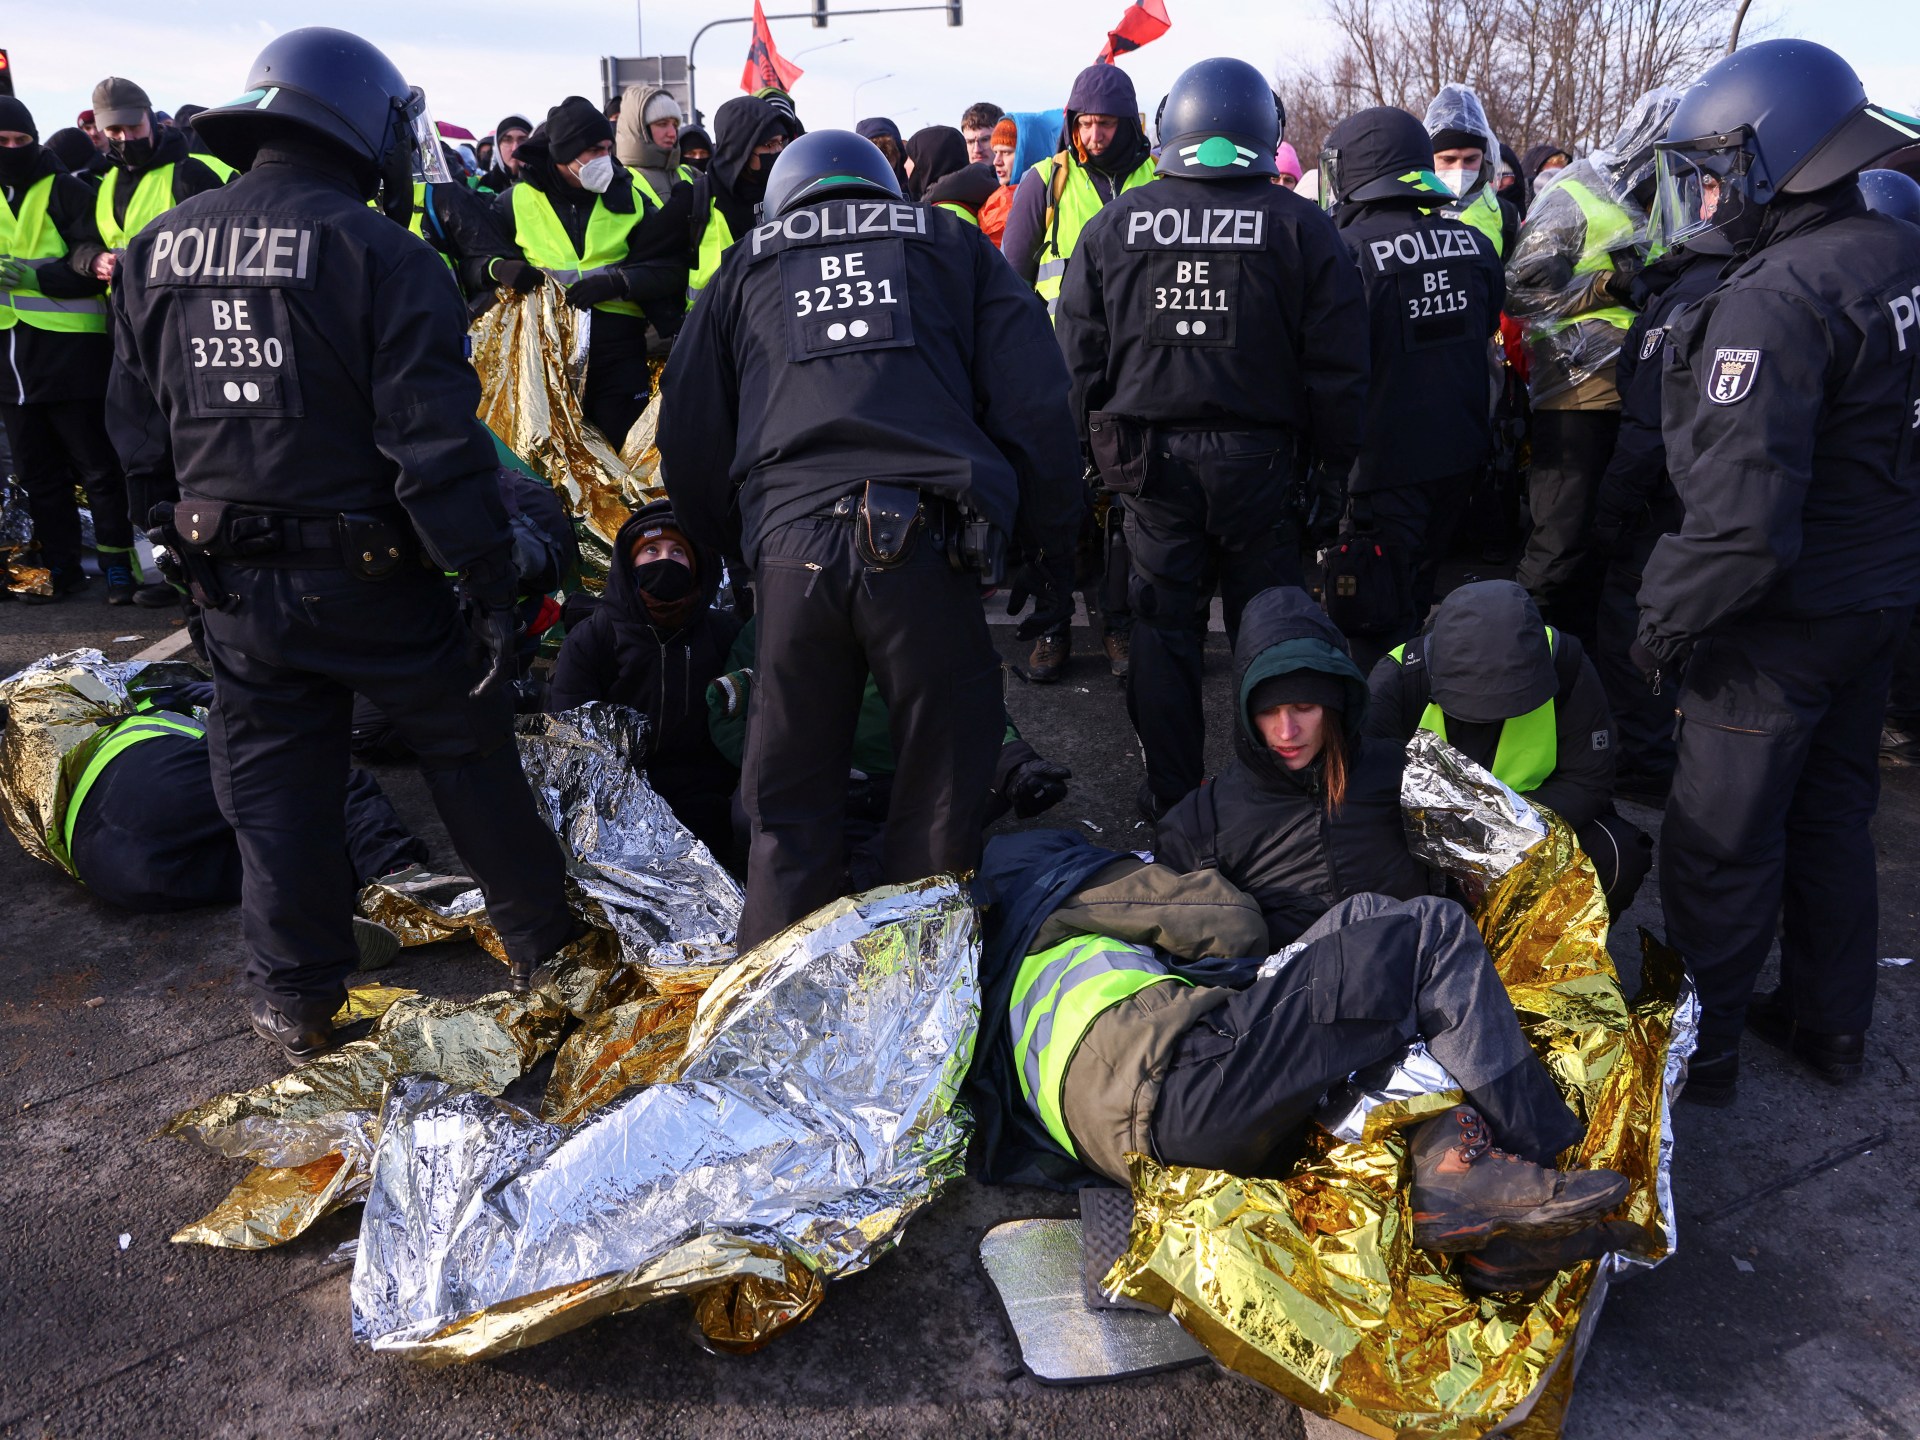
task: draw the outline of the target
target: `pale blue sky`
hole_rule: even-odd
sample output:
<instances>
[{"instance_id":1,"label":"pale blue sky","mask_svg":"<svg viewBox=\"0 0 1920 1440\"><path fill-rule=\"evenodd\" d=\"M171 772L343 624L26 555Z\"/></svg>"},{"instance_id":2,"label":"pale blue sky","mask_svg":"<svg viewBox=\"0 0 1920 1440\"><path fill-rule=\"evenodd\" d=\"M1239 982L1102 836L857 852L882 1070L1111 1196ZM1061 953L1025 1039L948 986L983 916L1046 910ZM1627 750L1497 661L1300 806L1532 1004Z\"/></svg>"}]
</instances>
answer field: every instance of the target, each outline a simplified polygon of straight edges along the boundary
<instances>
[{"instance_id":1,"label":"pale blue sky","mask_svg":"<svg viewBox=\"0 0 1920 1440\"><path fill-rule=\"evenodd\" d=\"M217 103L238 93L251 59L273 34L304 24L325 23L355 29L386 49L412 81L426 88L436 114L482 134L511 110L540 116L565 93L599 94L599 56L635 51L635 6L618 0L570 0L564 5L472 0L468 3L262 0L185 0L167 5L99 9L84 26L58 5L10 5L6 34L19 94L33 110L43 135L72 122L95 81L109 73L127 74L147 87L159 107ZM860 114L890 114L908 134L927 123L955 123L967 102L988 98L1011 110L1059 106L1074 72L1091 61L1126 0L965 0L966 25L950 29L939 12L844 18L819 31L803 20L774 22L776 44L807 71L794 93L810 126L849 125L858 85ZM1326 45L1320 0L1167 0L1174 29L1124 62L1148 112L1181 68L1210 54L1233 53L1271 72ZM1920 28L1914 0L1756 0L1748 24L1829 44L1856 65L1874 99L1904 110L1920 111ZM646 49L679 53L704 21L750 11L750 0L645 0ZM707 113L735 92L746 45L746 26L710 31L696 54ZM806 0L770 0L768 13L807 9Z\"/></svg>"}]
</instances>

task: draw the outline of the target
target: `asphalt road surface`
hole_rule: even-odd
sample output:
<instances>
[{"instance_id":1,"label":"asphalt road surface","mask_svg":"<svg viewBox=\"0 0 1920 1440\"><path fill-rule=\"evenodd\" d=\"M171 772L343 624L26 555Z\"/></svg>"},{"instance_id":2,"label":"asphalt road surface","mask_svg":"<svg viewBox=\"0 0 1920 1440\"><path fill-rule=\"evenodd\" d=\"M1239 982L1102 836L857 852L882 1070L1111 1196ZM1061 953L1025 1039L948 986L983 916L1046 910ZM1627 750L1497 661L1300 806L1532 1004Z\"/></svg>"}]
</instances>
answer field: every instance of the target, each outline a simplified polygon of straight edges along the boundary
<instances>
[{"instance_id":1,"label":"asphalt road surface","mask_svg":"<svg viewBox=\"0 0 1920 1440\"><path fill-rule=\"evenodd\" d=\"M183 1105L275 1074L278 1054L250 1034L231 990L243 963L236 910L135 918L106 909L66 876L0 845L0 1430L3 1436L744 1436L1059 1435L1280 1437L1345 1433L1212 1366L1109 1385L1050 1389L1026 1377L975 1253L982 1232L1008 1217L1074 1214L1072 1197L966 1183L937 1202L871 1271L833 1286L816 1317L752 1357L717 1356L700 1348L686 1305L673 1301L602 1322L498 1363L437 1371L368 1353L350 1340L346 1268L324 1262L359 1223L353 1209L276 1252L240 1253L169 1244L171 1231L208 1211L245 1168L152 1132ZM1866 1078L1835 1090L1750 1041L1739 1103L1725 1111L1680 1107L1675 1178L1682 1248L1655 1273L1616 1288L1580 1376L1568 1437L1912 1437L1920 1434L1920 1168L1913 1071L1920 1068L1920 966L1886 967ZM1071 826L1120 849L1148 843L1132 807L1141 766L1119 692L1087 631L1078 630L1075 668L1046 690L1008 676L1009 708L1027 738L1077 772L1068 799L1036 824ZM92 644L122 659L165 635L165 620L83 596L52 607L0 606L0 675L58 649ZM1888 771L1879 821L1882 951L1889 957L1920 954L1920 773ZM498 987L499 967L469 946L407 952L383 980L468 998ZM381 771L404 817L450 862L451 850L415 775ZM1659 928L1658 886L1651 879L1614 943L1632 985L1636 923ZM1224 636L1209 641L1208 704L1221 717L1228 702ZM1219 724L1207 736L1214 769L1227 757ZM1004 656L1020 658L1011 629L997 628Z\"/></svg>"}]
</instances>

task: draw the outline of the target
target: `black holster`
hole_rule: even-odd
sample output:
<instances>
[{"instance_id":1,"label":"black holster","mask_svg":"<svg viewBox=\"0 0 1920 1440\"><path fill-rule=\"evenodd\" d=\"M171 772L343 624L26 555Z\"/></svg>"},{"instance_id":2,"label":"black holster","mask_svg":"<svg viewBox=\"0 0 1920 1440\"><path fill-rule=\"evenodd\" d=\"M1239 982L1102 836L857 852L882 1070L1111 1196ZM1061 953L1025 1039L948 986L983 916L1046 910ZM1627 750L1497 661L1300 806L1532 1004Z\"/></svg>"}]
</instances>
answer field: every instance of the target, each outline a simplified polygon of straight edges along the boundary
<instances>
[{"instance_id":1,"label":"black holster","mask_svg":"<svg viewBox=\"0 0 1920 1440\"><path fill-rule=\"evenodd\" d=\"M912 486L869 479L865 485L855 518L856 551L867 565L880 569L893 569L905 562L924 523L921 491Z\"/></svg>"},{"instance_id":2,"label":"black holster","mask_svg":"<svg viewBox=\"0 0 1920 1440\"><path fill-rule=\"evenodd\" d=\"M177 505L169 500L156 505L149 511L147 537L157 550L156 559L163 576L171 583L186 589L196 605L204 609L224 610L230 606L232 598L220 583L211 561L209 546L187 541L176 527ZM219 524L214 516L207 516L203 526L195 526L196 530L210 539L217 537Z\"/></svg>"}]
</instances>

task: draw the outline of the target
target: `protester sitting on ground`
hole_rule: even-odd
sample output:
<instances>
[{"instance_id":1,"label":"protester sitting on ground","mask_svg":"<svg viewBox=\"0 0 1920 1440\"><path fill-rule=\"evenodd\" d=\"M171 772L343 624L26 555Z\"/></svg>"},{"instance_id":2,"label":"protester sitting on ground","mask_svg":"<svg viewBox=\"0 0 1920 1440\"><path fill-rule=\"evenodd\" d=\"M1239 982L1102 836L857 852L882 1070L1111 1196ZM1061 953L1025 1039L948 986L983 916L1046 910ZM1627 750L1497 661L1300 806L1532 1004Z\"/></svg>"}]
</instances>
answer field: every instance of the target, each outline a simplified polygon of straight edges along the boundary
<instances>
[{"instance_id":1,"label":"protester sitting on ground","mask_svg":"<svg viewBox=\"0 0 1920 1440\"><path fill-rule=\"evenodd\" d=\"M1598 673L1576 638L1546 626L1528 592L1509 580L1470 583L1451 592L1438 608L1425 634L1391 651L1373 670L1364 734L1403 744L1419 729L1431 730L1518 793L1564 819L1594 865L1613 915L1624 913L1652 865L1652 841L1613 809L1614 764L1613 722Z\"/></svg>"},{"instance_id":2,"label":"protester sitting on ground","mask_svg":"<svg viewBox=\"0 0 1920 1440\"><path fill-rule=\"evenodd\" d=\"M59 833L48 837L49 848L96 898L118 908L139 913L170 913L242 900L242 863L238 843L216 794L206 724L194 714L214 705L211 682L171 686L148 697L140 711L100 729L72 780ZM379 880L419 882L428 874L429 847L406 829L371 772L353 768L346 787L346 861L360 887ZM362 970L388 964L400 944L391 932L370 921L356 920L355 935ZM452 894L472 888L474 882L464 877L441 878Z\"/></svg>"},{"instance_id":3,"label":"protester sitting on ground","mask_svg":"<svg viewBox=\"0 0 1920 1440\"><path fill-rule=\"evenodd\" d=\"M647 729L639 762L649 783L680 819L723 863L734 849L730 799L738 783L738 766L720 753L709 734L706 695L708 684L724 672L741 621L714 606L723 568L718 554L695 546L680 528L668 500L658 500L633 513L617 534L603 598L584 621L570 625L547 689L546 708L551 714L596 701L629 706L647 717Z\"/></svg>"},{"instance_id":4,"label":"protester sitting on ground","mask_svg":"<svg viewBox=\"0 0 1920 1440\"><path fill-rule=\"evenodd\" d=\"M1616 1237L1593 1227L1627 1195L1628 1179L1610 1170L1558 1172L1553 1158L1582 1139L1583 1129L1525 1039L1508 996L1470 917L1456 902L1430 895L1402 901L1368 893L1341 901L1305 931L1295 952L1263 963L1267 927L1257 904L1212 870L1190 873L1098 848L1062 831L999 837L987 848L979 884L986 918L981 1043L968 1080L989 1178L1072 1185L1083 1168L1127 1186L1129 1153L1243 1176L1282 1178L1300 1156L1306 1128L1331 1086L1421 1040L1467 1094L1467 1101L1410 1131L1413 1242L1441 1253L1475 1252L1464 1279L1478 1289L1508 1290L1522 1267L1544 1279L1562 1264L1610 1249ZM1559 1263L1542 1265L1539 1250L1555 1251Z\"/></svg>"},{"instance_id":5,"label":"protester sitting on ground","mask_svg":"<svg viewBox=\"0 0 1920 1440\"><path fill-rule=\"evenodd\" d=\"M1297 587L1276 587L1258 594L1246 607L1234 656L1234 764L1178 803L1159 822L1153 847L1159 860L1179 871L1215 870L1258 902L1269 927L1269 951L1294 941L1338 901L1367 891L1403 900L1429 894L1437 887L1409 852L1401 820L1399 786L1405 755L1397 745L1363 737L1368 700L1366 681L1351 659L1345 639L1308 594Z\"/></svg>"},{"instance_id":6,"label":"protester sitting on ground","mask_svg":"<svg viewBox=\"0 0 1920 1440\"><path fill-rule=\"evenodd\" d=\"M886 825L897 766L892 742L890 713L873 677L868 675L856 724L845 813L846 893L854 893L882 883ZM987 826L1010 812L1025 820L1041 814L1065 797L1072 770L1043 757L1022 737L1009 716L1005 718L1001 745L983 820ZM740 632L728 661L728 672L707 689L710 731L719 750L737 769L744 756L757 646L757 623L750 619ZM747 817L740 796L735 796L733 822L739 835L747 834Z\"/></svg>"}]
</instances>

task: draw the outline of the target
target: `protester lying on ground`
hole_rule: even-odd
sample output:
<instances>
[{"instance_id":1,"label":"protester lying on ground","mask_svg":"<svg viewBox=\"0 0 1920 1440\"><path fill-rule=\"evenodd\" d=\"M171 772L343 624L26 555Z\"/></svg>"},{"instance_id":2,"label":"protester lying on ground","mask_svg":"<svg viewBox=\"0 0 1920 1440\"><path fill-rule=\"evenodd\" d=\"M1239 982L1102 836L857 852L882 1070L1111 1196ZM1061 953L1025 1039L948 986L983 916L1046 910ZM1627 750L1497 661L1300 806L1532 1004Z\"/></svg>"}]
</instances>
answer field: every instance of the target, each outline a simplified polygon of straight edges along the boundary
<instances>
[{"instance_id":1,"label":"protester lying on ground","mask_svg":"<svg viewBox=\"0 0 1920 1440\"><path fill-rule=\"evenodd\" d=\"M1246 608L1235 653L1234 764L1175 805L1159 822L1154 848L1160 861L1180 872L1213 869L1257 901L1267 921L1269 951L1292 942L1338 901L1367 891L1405 900L1434 892L1435 883L1408 851L1400 816L1399 787L1404 758L1400 746L1364 737L1368 688L1340 633L1310 596L1296 587L1275 587L1256 596Z\"/></svg>"},{"instance_id":2,"label":"protester lying on ground","mask_svg":"<svg viewBox=\"0 0 1920 1440\"><path fill-rule=\"evenodd\" d=\"M871 673L866 680L856 727L845 815L846 894L880 884L887 821L897 764L893 748L890 713ZM1064 798L1072 770L1041 756L1003 713L1004 729L982 825L989 825L1010 811L1023 820L1043 813ZM749 619L735 643L727 671L707 691L709 720L714 743L736 768L744 755L757 645L757 623ZM745 810L736 796L733 823L743 836L746 829Z\"/></svg>"},{"instance_id":3,"label":"protester lying on ground","mask_svg":"<svg viewBox=\"0 0 1920 1440\"><path fill-rule=\"evenodd\" d=\"M1598 673L1576 638L1545 625L1531 597L1517 583L1503 580L1471 583L1449 593L1424 634L1391 651L1373 670L1364 734L1403 744L1419 729L1432 730L1514 790L1564 819L1595 867L1613 915L1625 911L1652 864L1652 840L1614 811L1614 725Z\"/></svg>"},{"instance_id":4,"label":"protester lying on ground","mask_svg":"<svg viewBox=\"0 0 1920 1440\"><path fill-rule=\"evenodd\" d=\"M1097 848L1064 831L998 837L988 846L979 883L986 916L981 1043L968 1081L981 1127L987 1178L1070 1185L1089 1171L1126 1186L1129 1154L1245 1176L1282 1178L1301 1154L1306 1128L1330 1087L1420 1039L1465 1091L1468 1101L1410 1131L1414 1243L1437 1252L1478 1252L1502 1238L1504 1271L1514 1251L1588 1231L1627 1194L1627 1177L1608 1170L1558 1172L1553 1158L1581 1140L1584 1130L1529 1045L1471 917L1454 901L1428 895L1404 901L1364 893L1341 901L1306 930L1294 952L1265 962L1266 924L1256 903L1211 869L1190 873Z\"/></svg>"},{"instance_id":5,"label":"protester lying on ground","mask_svg":"<svg viewBox=\"0 0 1920 1440\"><path fill-rule=\"evenodd\" d=\"M187 683L153 693L139 712L103 727L70 781L63 823L48 845L76 878L104 903L139 913L167 913L242 900L242 863L238 843L216 793L206 724L194 714L214 704L212 683ZM431 857L427 845L405 828L375 778L363 769L349 771L345 808L347 854L357 883L363 887L376 879L421 876ZM374 922L355 919L355 936L363 970L387 964L400 948L396 936ZM458 889L471 888L473 881L460 877Z\"/></svg>"},{"instance_id":6,"label":"protester lying on ground","mask_svg":"<svg viewBox=\"0 0 1920 1440\"><path fill-rule=\"evenodd\" d=\"M549 683L545 707L550 714L597 701L629 706L647 717L643 769L648 781L681 820L723 863L734 849L731 798L738 784L738 763L720 753L709 732L706 695L709 683L725 671L741 622L729 612L714 608L723 570L719 554L696 545L681 531L669 501L662 499L637 510L618 531L604 596L585 620L570 624Z\"/></svg>"}]
</instances>

